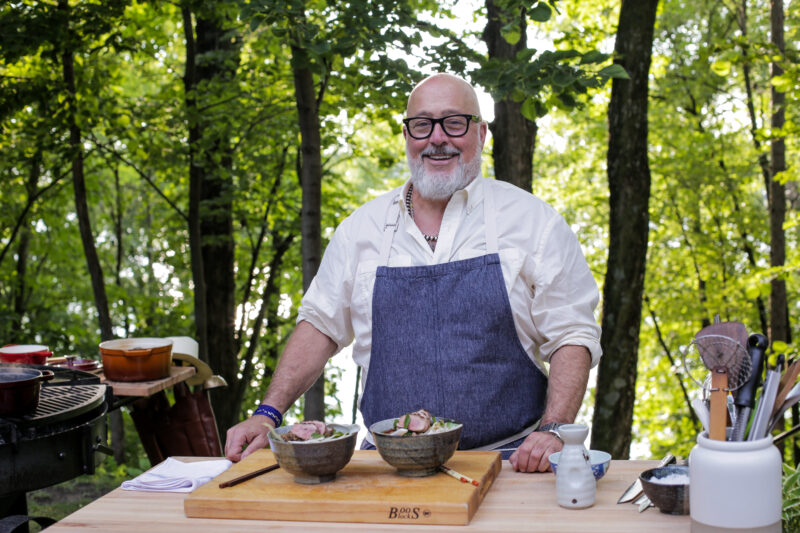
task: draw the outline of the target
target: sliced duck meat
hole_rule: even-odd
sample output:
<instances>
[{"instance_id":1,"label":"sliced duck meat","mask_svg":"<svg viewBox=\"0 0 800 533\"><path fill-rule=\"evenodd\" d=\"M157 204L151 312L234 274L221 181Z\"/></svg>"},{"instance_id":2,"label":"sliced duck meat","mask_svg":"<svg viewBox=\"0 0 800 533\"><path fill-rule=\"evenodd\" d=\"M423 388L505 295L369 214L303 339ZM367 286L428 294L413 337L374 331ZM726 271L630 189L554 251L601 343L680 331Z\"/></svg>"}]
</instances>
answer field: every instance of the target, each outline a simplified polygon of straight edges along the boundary
<instances>
[{"instance_id":1,"label":"sliced duck meat","mask_svg":"<svg viewBox=\"0 0 800 533\"><path fill-rule=\"evenodd\" d=\"M311 439L315 433L324 436L330 434L331 432L323 422L315 421L304 421L293 425L290 429L284 436L284 440L295 441L305 441Z\"/></svg>"},{"instance_id":2,"label":"sliced duck meat","mask_svg":"<svg viewBox=\"0 0 800 533\"><path fill-rule=\"evenodd\" d=\"M408 414L402 416L399 420L398 427L403 427L414 433L421 433L426 431L430 428L432 421L432 415L426 409L421 409L421 410Z\"/></svg>"},{"instance_id":3,"label":"sliced duck meat","mask_svg":"<svg viewBox=\"0 0 800 533\"><path fill-rule=\"evenodd\" d=\"M323 422L314 420L316 421L306 421L306 423L310 423L315 425L317 429L317 432L322 435L326 435L329 431L329 429L327 425Z\"/></svg>"}]
</instances>

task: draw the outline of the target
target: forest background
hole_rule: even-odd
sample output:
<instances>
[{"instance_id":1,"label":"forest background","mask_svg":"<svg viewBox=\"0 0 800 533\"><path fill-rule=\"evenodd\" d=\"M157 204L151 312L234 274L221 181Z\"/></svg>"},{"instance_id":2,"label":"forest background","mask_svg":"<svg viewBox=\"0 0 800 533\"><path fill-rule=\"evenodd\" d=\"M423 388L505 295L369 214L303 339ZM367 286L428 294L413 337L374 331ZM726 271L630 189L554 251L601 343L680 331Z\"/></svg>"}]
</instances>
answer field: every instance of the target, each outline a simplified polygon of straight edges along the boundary
<instances>
[{"instance_id":1,"label":"forest background","mask_svg":"<svg viewBox=\"0 0 800 533\"><path fill-rule=\"evenodd\" d=\"M719 315L771 336L773 352L797 356L792 340L798 318L797 98L798 94L797 3L714 0L611 1L429 0L80 1L6 1L0 16L0 343L46 343L54 353L97 357L97 343L115 337L188 335L200 341L201 355L229 385L210 394L221 432L253 411L268 384L283 345L294 324L297 307L336 225L360 204L402 183L407 177L401 122L409 88L427 74L443 70L465 76L494 100L483 175L514 182L556 207L576 232L602 293L603 359L579 417L593 426L592 447L611 451L615 457L689 454L700 426L688 402L702 391L682 365L682 356L697 331ZM315 386L286 417L353 417L354 389L342 389L343 365L335 359ZM124 411L112 415L112 438L119 462L125 462L125 427L131 425ZM796 409L786 425L800 424Z\"/></svg>"}]
</instances>

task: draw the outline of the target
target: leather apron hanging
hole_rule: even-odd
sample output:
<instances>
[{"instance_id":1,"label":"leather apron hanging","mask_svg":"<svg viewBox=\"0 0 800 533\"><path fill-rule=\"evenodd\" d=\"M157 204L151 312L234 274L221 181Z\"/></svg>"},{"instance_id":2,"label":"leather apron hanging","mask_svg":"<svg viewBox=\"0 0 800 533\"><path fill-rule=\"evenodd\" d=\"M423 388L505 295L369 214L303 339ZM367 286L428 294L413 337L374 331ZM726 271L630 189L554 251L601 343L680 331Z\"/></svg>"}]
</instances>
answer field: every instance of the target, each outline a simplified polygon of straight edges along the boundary
<instances>
[{"instance_id":1,"label":"leather apron hanging","mask_svg":"<svg viewBox=\"0 0 800 533\"><path fill-rule=\"evenodd\" d=\"M392 240L399 223L400 197L392 202L383 236L381 264L377 270L372 303L372 349L361 409L367 428L375 422L424 408L436 416L452 418L464 423L459 448L466 449L498 447L527 434L535 427L545 408L547 379L526 354L517 336L499 257L492 186L484 184L484 214L487 255L437 265L406 267L387 267Z\"/></svg>"}]
</instances>

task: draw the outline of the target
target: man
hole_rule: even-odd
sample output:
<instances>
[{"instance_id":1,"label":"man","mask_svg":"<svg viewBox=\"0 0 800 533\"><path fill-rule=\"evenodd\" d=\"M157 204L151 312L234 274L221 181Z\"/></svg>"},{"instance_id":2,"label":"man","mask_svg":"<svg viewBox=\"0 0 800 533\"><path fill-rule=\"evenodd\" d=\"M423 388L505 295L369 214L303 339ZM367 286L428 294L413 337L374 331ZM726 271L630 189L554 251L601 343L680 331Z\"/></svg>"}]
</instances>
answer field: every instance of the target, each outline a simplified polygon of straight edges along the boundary
<instances>
[{"instance_id":1,"label":"man","mask_svg":"<svg viewBox=\"0 0 800 533\"><path fill-rule=\"evenodd\" d=\"M437 416L454 418L464 423L460 449L499 449L516 470L528 472L549 470L548 456L563 446L555 431L559 423L573 422L583 399L590 367L600 359L599 328L593 316L599 294L576 238L562 218L547 204L510 184L480 177L481 153L487 131L473 87L458 77L439 73L422 81L410 94L403 130L411 176L409 183L360 207L338 227L324 255L319 271L303 299L295 332L291 335L262 404L253 416L228 430L225 455L235 461L267 445L267 425L281 424L282 413L311 386L333 354L354 340L353 358L365 371L360 406L366 425L424 407Z\"/></svg>"}]
</instances>

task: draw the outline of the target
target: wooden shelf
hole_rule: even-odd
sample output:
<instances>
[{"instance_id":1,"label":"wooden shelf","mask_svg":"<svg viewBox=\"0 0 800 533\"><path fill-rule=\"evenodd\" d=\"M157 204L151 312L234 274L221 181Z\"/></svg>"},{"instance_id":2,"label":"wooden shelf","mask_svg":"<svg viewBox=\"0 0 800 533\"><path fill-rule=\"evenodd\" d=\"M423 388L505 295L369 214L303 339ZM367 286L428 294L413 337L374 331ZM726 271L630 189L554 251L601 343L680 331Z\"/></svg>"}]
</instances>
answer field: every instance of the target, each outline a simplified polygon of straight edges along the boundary
<instances>
[{"instance_id":1,"label":"wooden shelf","mask_svg":"<svg viewBox=\"0 0 800 533\"><path fill-rule=\"evenodd\" d=\"M116 381L107 380L103 374L100 374L101 382L111 387L115 396L124 396L147 397L173 386L178 383L185 381L194 375L197 370L191 366L170 366L170 376L158 380L130 382Z\"/></svg>"}]
</instances>

